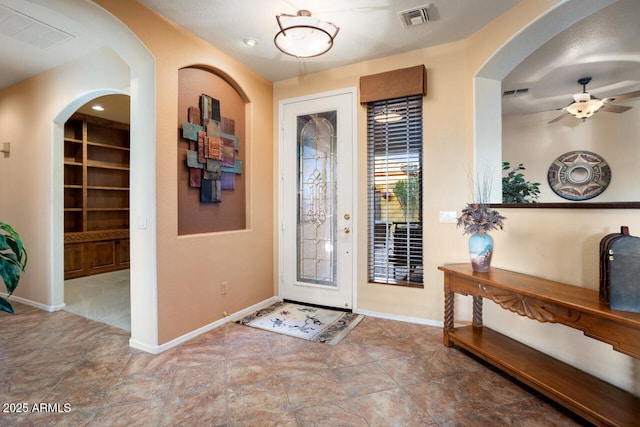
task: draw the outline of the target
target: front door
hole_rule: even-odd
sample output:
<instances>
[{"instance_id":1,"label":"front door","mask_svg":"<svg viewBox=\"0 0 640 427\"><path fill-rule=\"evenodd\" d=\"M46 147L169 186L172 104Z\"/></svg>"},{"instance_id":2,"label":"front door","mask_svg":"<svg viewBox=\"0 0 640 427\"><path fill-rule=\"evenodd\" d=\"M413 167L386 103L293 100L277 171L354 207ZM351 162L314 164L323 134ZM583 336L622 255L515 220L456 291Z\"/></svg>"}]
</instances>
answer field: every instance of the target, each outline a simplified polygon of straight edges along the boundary
<instances>
[{"instance_id":1,"label":"front door","mask_svg":"<svg viewBox=\"0 0 640 427\"><path fill-rule=\"evenodd\" d=\"M355 260L354 246L355 238L355 218L354 199L356 180L356 88L287 100L280 102L280 163L281 183L279 195L280 216L279 251L279 296L284 299L326 306L353 309Z\"/></svg>"}]
</instances>

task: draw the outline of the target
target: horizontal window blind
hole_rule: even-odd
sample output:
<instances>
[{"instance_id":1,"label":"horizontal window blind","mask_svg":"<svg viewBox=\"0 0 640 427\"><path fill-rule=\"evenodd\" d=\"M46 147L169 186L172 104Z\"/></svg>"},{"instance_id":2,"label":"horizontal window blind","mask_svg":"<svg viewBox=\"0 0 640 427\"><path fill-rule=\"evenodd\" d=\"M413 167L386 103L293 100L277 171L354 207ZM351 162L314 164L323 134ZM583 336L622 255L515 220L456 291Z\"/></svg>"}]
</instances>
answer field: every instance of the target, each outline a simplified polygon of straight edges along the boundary
<instances>
[{"instance_id":1,"label":"horizontal window blind","mask_svg":"<svg viewBox=\"0 0 640 427\"><path fill-rule=\"evenodd\" d=\"M416 286L423 286L423 277L422 194L422 95L411 96L371 102L367 104L368 172L368 274L370 282Z\"/></svg>"}]
</instances>

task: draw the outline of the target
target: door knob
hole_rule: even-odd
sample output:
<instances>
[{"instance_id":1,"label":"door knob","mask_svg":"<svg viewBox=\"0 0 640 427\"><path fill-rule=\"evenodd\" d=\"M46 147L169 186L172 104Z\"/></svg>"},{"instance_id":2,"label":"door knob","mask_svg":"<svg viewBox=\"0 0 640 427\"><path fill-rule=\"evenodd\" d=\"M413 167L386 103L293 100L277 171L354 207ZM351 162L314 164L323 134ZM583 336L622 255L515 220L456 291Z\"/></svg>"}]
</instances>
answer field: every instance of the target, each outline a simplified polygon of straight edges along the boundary
<instances>
[{"instance_id":1,"label":"door knob","mask_svg":"<svg viewBox=\"0 0 640 427\"><path fill-rule=\"evenodd\" d=\"M350 229L349 227L345 227L344 230L344 231L346 234L350 233Z\"/></svg>"},{"instance_id":2,"label":"door knob","mask_svg":"<svg viewBox=\"0 0 640 427\"><path fill-rule=\"evenodd\" d=\"M344 214L344 218L345 220L349 220L350 219L350 215L347 213L348 214Z\"/></svg>"}]
</instances>

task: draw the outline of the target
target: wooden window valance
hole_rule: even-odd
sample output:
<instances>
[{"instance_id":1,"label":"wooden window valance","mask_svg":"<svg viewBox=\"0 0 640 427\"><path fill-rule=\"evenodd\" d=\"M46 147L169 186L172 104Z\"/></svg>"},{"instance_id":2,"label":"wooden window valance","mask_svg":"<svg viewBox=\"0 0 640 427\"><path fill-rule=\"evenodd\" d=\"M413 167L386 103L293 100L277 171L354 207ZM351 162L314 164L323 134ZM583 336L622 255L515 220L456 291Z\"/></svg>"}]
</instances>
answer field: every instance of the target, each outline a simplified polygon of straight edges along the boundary
<instances>
[{"instance_id":1,"label":"wooden window valance","mask_svg":"<svg viewBox=\"0 0 640 427\"><path fill-rule=\"evenodd\" d=\"M362 104L370 102L414 95L426 95L426 69L424 65L417 66L390 71L372 75L364 76L360 77L360 103Z\"/></svg>"}]
</instances>

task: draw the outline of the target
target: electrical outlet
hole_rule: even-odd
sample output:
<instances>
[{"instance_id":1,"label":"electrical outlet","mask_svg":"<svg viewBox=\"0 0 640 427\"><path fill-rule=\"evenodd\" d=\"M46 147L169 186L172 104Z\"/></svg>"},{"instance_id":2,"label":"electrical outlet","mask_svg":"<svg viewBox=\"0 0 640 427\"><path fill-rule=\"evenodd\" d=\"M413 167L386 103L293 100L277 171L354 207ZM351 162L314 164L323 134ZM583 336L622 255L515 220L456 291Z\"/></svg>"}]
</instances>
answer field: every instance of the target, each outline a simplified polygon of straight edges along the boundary
<instances>
[{"instance_id":1,"label":"electrical outlet","mask_svg":"<svg viewBox=\"0 0 640 427\"><path fill-rule=\"evenodd\" d=\"M222 281L220 285L220 291L222 295L223 295L227 294L228 290L227 287L227 283L226 281Z\"/></svg>"}]
</instances>

